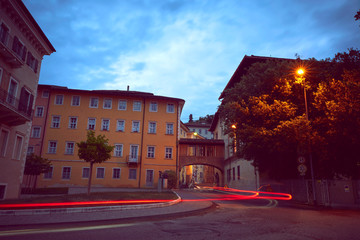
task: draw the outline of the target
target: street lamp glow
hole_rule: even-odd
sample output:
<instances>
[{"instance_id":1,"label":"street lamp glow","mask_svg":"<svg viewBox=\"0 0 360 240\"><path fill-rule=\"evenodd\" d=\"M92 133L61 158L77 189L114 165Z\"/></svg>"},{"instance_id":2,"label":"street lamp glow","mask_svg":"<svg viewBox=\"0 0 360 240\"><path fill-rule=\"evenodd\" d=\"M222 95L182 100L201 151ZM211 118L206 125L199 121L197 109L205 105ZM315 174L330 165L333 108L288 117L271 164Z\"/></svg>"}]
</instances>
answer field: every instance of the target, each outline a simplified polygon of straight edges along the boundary
<instances>
[{"instance_id":1,"label":"street lamp glow","mask_svg":"<svg viewBox=\"0 0 360 240\"><path fill-rule=\"evenodd\" d=\"M300 68L296 71L297 74L301 76L304 75L305 72L304 69Z\"/></svg>"},{"instance_id":2,"label":"street lamp glow","mask_svg":"<svg viewBox=\"0 0 360 240\"><path fill-rule=\"evenodd\" d=\"M234 123L231 127L231 128L236 129L236 125Z\"/></svg>"}]
</instances>

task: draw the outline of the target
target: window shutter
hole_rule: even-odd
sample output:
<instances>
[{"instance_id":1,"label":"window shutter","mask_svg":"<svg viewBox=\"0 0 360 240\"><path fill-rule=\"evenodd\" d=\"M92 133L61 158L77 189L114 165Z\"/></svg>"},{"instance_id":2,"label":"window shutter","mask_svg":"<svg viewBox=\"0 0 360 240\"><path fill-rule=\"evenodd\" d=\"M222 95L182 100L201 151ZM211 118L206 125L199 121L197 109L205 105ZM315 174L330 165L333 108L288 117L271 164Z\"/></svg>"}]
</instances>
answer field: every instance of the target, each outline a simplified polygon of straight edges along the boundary
<instances>
[{"instance_id":1,"label":"window shutter","mask_svg":"<svg viewBox=\"0 0 360 240\"><path fill-rule=\"evenodd\" d=\"M18 107L19 111L26 112L26 91L24 87L22 87L20 96L19 105Z\"/></svg>"},{"instance_id":2,"label":"window shutter","mask_svg":"<svg viewBox=\"0 0 360 240\"><path fill-rule=\"evenodd\" d=\"M32 113L32 108L34 99L34 95L32 94L31 93L28 107L27 113L30 117Z\"/></svg>"},{"instance_id":3,"label":"window shutter","mask_svg":"<svg viewBox=\"0 0 360 240\"><path fill-rule=\"evenodd\" d=\"M18 49L19 41L17 37L18 36L14 36L12 50L16 53L18 53Z\"/></svg>"}]
</instances>

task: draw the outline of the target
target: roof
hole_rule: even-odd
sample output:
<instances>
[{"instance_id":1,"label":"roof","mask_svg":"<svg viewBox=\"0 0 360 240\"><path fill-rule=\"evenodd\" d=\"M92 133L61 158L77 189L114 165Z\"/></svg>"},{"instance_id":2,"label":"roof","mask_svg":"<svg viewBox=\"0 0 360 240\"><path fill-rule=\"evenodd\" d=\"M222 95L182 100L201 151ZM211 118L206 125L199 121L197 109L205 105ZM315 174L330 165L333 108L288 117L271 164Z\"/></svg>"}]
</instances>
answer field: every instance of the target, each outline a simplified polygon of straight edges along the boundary
<instances>
[{"instance_id":1,"label":"roof","mask_svg":"<svg viewBox=\"0 0 360 240\"><path fill-rule=\"evenodd\" d=\"M153 93L135 91L119 90L90 90L72 89L62 86L51 85L47 85L39 84L38 87L41 88L46 88L51 90L68 91L74 92L91 94L104 95L120 96L125 97L152 98L156 99L174 101L181 102L185 103L185 100L178 98L154 95Z\"/></svg>"},{"instance_id":2,"label":"roof","mask_svg":"<svg viewBox=\"0 0 360 240\"><path fill-rule=\"evenodd\" d=\"M271 57L255 56L253 55L249 56L245 55L244 57L237 68L227 84L221 94L219 98L220 99L224 98L224 94L225 90L229 89L235 86L236 83L240 81L241 77L246 74L248 68L253 64L257 62L264 62L268 60L275 60L296 61L296 59L277 58Z\"/></svg>"},{"instance_id":3,"label":"roof","mask_svg":"<svg viewBox=\"0 0 360 240\"><path fill-rule=\"evenodd\" d=\"M205 128L209 128L210 126L210 124L203 122L189 122L184 124L188 127L192 127Z\"/></svg>"}]
</instances>

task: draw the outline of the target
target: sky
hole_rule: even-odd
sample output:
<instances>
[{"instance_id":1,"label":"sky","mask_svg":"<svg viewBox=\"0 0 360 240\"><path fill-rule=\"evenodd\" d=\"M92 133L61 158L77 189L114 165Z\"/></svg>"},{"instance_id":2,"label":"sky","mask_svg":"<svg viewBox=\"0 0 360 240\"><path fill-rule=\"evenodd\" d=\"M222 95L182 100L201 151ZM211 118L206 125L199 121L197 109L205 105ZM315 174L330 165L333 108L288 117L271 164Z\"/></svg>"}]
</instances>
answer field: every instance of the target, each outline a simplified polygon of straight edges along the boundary
<instances>
[{"instance_id":1,"label":"sky","mask_svg":"<svg viewBox=\"0 0 360 240\"><path fill-rule=\"evenodd\" d=\"M156 95L185 99L185 104L181 118L182 122L187 122L191 113L195 121L200 117L215 113L220 102L218 98L239 64L245 55L292 58L297 54L303 59L312 58L320 59L333 58L337 52L346 52L348 48L360 49L360 21L355 21L354 15L360 8L360 0L168 0L22 0L57 51L43 58L39 83L63 86L73 89L84 89L88 90L109 89L126 90L128 85L132 91L152 92Z\"/></svg>"}]
</instances>

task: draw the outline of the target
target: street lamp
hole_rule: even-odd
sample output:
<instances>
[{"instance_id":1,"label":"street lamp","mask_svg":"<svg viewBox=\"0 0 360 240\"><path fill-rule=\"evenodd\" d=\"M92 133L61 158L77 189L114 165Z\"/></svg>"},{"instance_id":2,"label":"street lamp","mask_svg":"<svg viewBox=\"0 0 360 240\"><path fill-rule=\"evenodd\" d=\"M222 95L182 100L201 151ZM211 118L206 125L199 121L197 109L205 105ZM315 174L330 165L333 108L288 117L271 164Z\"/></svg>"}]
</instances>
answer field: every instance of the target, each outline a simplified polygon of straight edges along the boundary
<instances>
[{"instance_id":1,"label":"street lamp","mask_svg":"<svg viewBox=\"0 0 360 240\"><path fill-rule=\"evenodd\" d=\"M296 72L297 76L296 78L299 83L303 84L304 90L305 111L306 116L306 120L309 121L309 117L307 101L306 88L306 84L304 74L305 76L305 71L303 68L299 68ZM317 205L316 198L316 188L314 175L313 164L310 138L309 136L308 143L309 157L311 176L312 181L313 199L314 205Z\"/></svg>"}]
</instances>

